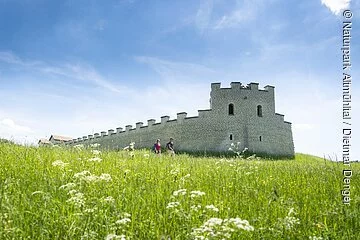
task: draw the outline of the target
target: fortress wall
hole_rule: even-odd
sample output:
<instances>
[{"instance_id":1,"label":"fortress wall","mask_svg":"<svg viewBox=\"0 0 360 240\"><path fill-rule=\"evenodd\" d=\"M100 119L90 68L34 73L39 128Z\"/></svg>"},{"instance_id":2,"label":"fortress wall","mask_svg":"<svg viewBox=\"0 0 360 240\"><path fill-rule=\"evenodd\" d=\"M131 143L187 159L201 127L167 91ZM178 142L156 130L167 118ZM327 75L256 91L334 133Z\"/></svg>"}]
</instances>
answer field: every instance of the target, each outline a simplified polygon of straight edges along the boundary
<instances>
[{"instance_id":1,"label":"fortress wall","mask_svg":"<svg viewBox=\"0 0 360 240\"><path fill-rule=\"evenodd\" d=\"M116 132L112 129L91 135L86 136L74 140L70 145L100 143L104 148L117 149L122 149L131 142L135 142L135 148L147 148L151 149L157 138L161 139L161 143L164 148L170 137L175 138L175 149L181 151L218 151L227 152L231 143L235 143L240 142L239 151L247 147L254 152L282 156L286 155L289 156L294 156L294 147L291 128L291 124L284 121L284 115L280 114L275 114L274 93L274 87L270 86L266 86L264 90L259 89L257 83L251 83L245 86L238 82L232 82L230 88L222 88L219 83L212 84L211 99L211 109L203 110L198 110L198 116L188 118L185 112L178 113L176 119L170 120L169 116L162 116L159 122L153 119L149 119L146 126L141 122L136 123L135 126L128 125L123 128L116 128ZM229 115L228 107L231 102L234 106L234 115ZM258 117L257 106L262 105L262 117ZM260 142L259 136L263 137Z\"/></svg>"},{"instance_id":2,"label":"fortress wall","mask_svg":"<svg viewBox=\"0 0 360 240\"><path fill-rule=\"evenodd\" d=\"M208 110L207 111L200 111L201 116L197 117L183 118L184 114L179 115L179 120L176 119L172 120L168 120L168 118L162 118L163 122L161 123L156 123L149 126L139 126L142 124L138 124L138 128L131 128L129 124L127 130L116 134L109 135L105 135L89 140L81 141L77 141L76 144L83 144L87 145L95 143L99 143L104 146L111 149L121 149L133 141L136 148L151 148L157 139L161 139L161 143L164 147L171 137L175 138L176 149L186 151L217 151L222 150L219 143L218 134L214 133L222 130L215 125L215 129Z\"/></svg>"}]
</instances>

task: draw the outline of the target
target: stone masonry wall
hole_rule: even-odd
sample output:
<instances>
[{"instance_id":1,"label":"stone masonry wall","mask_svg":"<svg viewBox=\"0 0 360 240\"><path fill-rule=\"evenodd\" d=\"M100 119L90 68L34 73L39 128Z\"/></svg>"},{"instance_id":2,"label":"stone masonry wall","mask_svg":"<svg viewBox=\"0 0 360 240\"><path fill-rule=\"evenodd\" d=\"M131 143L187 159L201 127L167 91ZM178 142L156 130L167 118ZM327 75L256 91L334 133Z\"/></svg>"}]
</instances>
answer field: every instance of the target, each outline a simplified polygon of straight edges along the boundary
<instances>
[{"instance_id":1,"label":"stone masonry wall","mask_svg":"<svg viewBox=\"0 0 360 240\"><path fill-rule=\"evenodd\" d=\"M100 143L102 147L112 149L121 149L126 146L131 142L135 142L135 148L151 148L157 139L160 139L163 146L168 142L170 137L174 137L176 150L185 151L191 151L224 152L228 151L230 144L240 142L240 150L246 147L251 151L257 153L280 156L294 156L294 147L291 127L291 123L284 121L284 116L275 112L274 86L266 86L264 90L258 89L258 83L251 83L245 86L238 82L232 82L230 88L221 88L220 82L211 84L211 98L210 109L204 110L198 110L198 116L188 118L186 113L178 113L176 119L170 120L168 116L161 117L161 122L155 123L155 119L150 119L146 125L142 123L137 123L135 127L128 125L124 129L120 128L82 137L68 142L71 145ZM233 115L229 115L229 104L233 104ZM258 106L261 106L261 110L262 116L258 116Z\"/></svg>"}]
</instances>

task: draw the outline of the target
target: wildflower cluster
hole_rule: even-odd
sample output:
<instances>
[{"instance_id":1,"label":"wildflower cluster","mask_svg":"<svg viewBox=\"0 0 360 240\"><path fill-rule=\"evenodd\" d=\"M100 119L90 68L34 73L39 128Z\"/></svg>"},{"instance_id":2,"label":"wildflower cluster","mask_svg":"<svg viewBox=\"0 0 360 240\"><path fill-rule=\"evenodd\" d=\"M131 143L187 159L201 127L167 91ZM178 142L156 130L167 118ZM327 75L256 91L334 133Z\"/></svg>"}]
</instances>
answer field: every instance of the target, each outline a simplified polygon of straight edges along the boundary
<instances>
[{"instance_id":1,"label":"wildflower cluster","mask_svg":"<svg viewBox=\"0 0 360 240\"><path fill-rule=\"evenodd\" d=\"M295 226L300 224L300 219L293 216L291 215L296 215L296 211L295 213L294 208L291 208L288 213L286 217L284 218L279 218L278 221L278 225L281 227L285 228L286 230L290 230L295 227Z\"/></svg>"},{"instance_id":2,"label":"wildflower cluster","mask_svg":"<svg viewBox=\"0 0 360 240\"><path fill-rule=\"evenodd\" d=\"M77 150L83 150L84 149L84 145L82 144L76 144L78 145L74 145L73 148L75 148Z\"/></svg>"},{"instance_id":3,"label":"wildflower cluster","mask_svg":"<svg viewBox=\"0 0 360 240\"><path fill-rule=\"evenodd\" d=\"M66 163L60 160L57 160L53 162L52 165L53 166L62 168L66 167L69 163Z\"/></svg>"},{"instance_id":4,"label":"wildflower cluster","mask_svg":"<svg viewBox=\"0 0 360 240\"><path fill-rule=\"evenodd\" d=\"M196 239L207 239L212 238L227 239L231 238L233 233L238 232L242 230L247 231L253 231L254 227L250 225L248 221L237 218L224 219L218 218L210 218L205 222L198 228L193 228L191 235Z\"/></svg>"},{"instance_id":5,"label":"wildflower cluster","mask_svg":"<svg viewBox=\"0 0 360 240\"><path fill-rule=\"evenodd\" d=\"M123 213L120 217L122 217L118 220L114 222L116 223L111 224L110 230L111 228L112 233L108 234L105 239L118 239L125 240L126 238L126 234L129 223L131 223L131 214L127 213ZM121 235L118 235L119 234Z\"/></svg>"},{"instance_id":6,"label":"wildflower cluster","mask_svg":"<svg viewBox=\"0 0 360 240\"><path fill-rule=\"evenodd\" d=\"M193 198L199 197L205 195L205 192L199 191L191 191L190 193L190 197Z\"/></svg>"},{"instance_id":7,"label":"wildflower cluster","mask_svg":"<svg viewBox=\"0 0 360 240\"><path fill-rule=\"evenodd\" d=\"M79 192L76 190L71 190L67 193L71 196L67 201L67 202L73 204L74 206L79 208L85 205L85 202L86 198L85 198L83 193Z\"/></svg>"},{"instance_id":8,"label":"wildflower cluster","mask_svg":"<svg viewBox=\"0 0 360 240\"><path fill-rule=\"evenodd\" d=\"M75 174L74 173L74 178L80 181L85 182L96 182L103 181L108 182L112 181L110 174L108 174L104 173L99 176L94 175L89 172L89 171L86 170Z\"/></svg>"},{"instance_id":9,"label":"wildflower cluster","mask_svg":"<svg viewBox=\"0 0 360 240\"><path fill-rule=\"evenodd\" d=\"M92 148L96 148L100 146L100 144L98 143L94 143L96 144L90 144L91 149Z\"/></svg>"},{"instance_id":10,"label":"wildflower cluster","mask_svg":"<svg viewBox=\"0 0 360 240\"><path fill-rule=\"evenodd\" d=\"M231 151L237 155L237 157L243 157L241 156L245 155L248 150L248 148L244 148L243 150L240 149L241 143L239 142L235 143L237 144L231 143L231 144L230 148L227 150Z\"/></svg>"}]
</instances>

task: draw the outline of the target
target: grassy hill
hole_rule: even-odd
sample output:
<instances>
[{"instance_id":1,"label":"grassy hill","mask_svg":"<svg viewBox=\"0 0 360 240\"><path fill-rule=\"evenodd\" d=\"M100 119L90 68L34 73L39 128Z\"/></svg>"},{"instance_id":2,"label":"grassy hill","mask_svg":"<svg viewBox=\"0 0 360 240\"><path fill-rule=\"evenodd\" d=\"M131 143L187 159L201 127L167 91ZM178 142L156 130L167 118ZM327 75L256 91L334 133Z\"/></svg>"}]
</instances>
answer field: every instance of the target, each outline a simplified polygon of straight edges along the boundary
<instances>
[{"instance_id":1,"label":"grassy hill","mask_svg":"<svg viewBox=\"0 0 360 240\"><path fill-rule=\"evenodd\" d=\"M146 151L135 151L133 157L127 152L101 152L93 149L45 147L41 148L26 147L0 142L0 239L358 239L358 234L354 229L360 229L359 165L353 165L353 175L351 179L351 206L345 206L342 202L341 191L343 187L342 165L304 154L297 154L294 160L277 160L255 159L195 157L184 154L172 158L166 155L158 156Z\"/></svg>"}]
</instances>

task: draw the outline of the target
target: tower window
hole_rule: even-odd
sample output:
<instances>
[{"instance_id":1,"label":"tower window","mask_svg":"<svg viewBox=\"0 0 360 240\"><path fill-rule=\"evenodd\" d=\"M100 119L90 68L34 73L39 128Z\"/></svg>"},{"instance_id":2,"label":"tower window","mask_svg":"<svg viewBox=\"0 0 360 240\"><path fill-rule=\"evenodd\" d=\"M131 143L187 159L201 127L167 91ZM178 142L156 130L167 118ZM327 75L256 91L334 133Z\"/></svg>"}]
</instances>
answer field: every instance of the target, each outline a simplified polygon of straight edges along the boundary
<instances>
[{"instance_id":1,"label":"tower window","mask_svg":"<svg viewBox=\"0 0 360 240\"><path fill-rule=\"evenodd\" d=\"M262 136L259 137L260 143L262 140Z\"/></svg>"},{"instance_id":2,"label":"tower window","mask_svg":"<svg viewBox=\"0 0 360 240\"><path fill-rule=\"evenodd\" d=\"M228 109L229 116L230 115L234 115L234 105L233 104L229 104Z\"/></svg>"},{"instance_id":3,"label":"tower window","mask_svg":"<svg viewBox=\"0 0 360 240\"><path fill-rule=\"evenodd\" d=\"M229 137L231 141L233 140L233 136L234 135L230 134L230 137Z\"/></svg>"},{"instance_id":4,"label":"tower window","mask_svg":"<svg viewBox=\"0 0 360 240\"><path fill-rule=\"evenodd\" d=\"M259 105L257 107L257 115L258 117L262 117L263 116L262 111L262 107L263 106Z\"/></svg>"}]
</instances>

